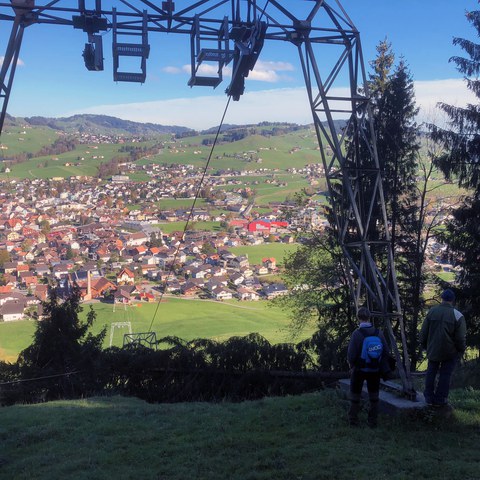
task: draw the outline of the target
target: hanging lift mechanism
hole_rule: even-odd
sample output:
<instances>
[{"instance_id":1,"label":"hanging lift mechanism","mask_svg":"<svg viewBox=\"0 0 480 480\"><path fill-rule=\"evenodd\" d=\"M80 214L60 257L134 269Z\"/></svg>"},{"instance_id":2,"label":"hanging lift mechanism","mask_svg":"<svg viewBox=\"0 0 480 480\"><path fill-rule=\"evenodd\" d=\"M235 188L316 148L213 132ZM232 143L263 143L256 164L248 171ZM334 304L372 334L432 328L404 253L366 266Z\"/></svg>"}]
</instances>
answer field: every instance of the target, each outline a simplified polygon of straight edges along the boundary
<instances>
[{"instance_id":1,"label":"hanging lift mechanism","mask_svg":"<svg viewBox=\"0 0 480 480\"><path fill-rule=\"evenodd\" d=\"M232 96L233 100L238 101L243 94L245 89L245 79L254 68L264 44L267 27L267 23L262 21L256 20L252 26L245 24L241 24L233 28L230 34L235 43L235 49L233 69L231 82L229 86L226 90L227 95Z\"/></svg>"},{"instance_id":2,"label":"hanging lift mechanism","mask_svg":"<svg viewBox=\"0 0 480 480\"><path fill-rule=\"evenodd\" d=\"M199 17L197 14L192 28L191 39L191 77L188 83L189 86L207 86L215 88L223 81L222 73L223 68L233 60L232 79L226 90L227 95L232 96L233 100L238 101L245 91L245 79L254 68L264 43L268 23L257 20L252 24L248 23L241 23L233 27L229 33L228 28L228 17L224 18L221 28L217 31L201 30ZM211 71L213 62L217 71L215 76L203 74L201 73ZM215 42L214 48L207 48L203 46L207 42ZM234 48L230 50L230 41L234 42Z\"/></svg>"},{"instance_id":3,"label":"hanging lift mechanism","mask_svg":"<svg viewBox=\"0 0 480 480\"><path fill-rule=\"evenodd\" d=\"M92 11L84 11L82 15L74 16L72 17L73 27L77 29L81 29L88 34L88 41L85 45L84 50L82 54L86 68L91 71L101 71L104 69L103 62L103 47L102 36L98 34L101 31L107 31L107 22L106 18L101 17L98 12Z\"/></svg>"},{"instance_id":4,"label":"hanging lift mechanism","mask_svg":"<svg viewBox=\"0 0 480 480\"><path fill-rule=\"evenodd\" d=\"M223 80L222 72L224 66L228 65L233 58L233 52L229 47L228 19L226 16L219 30L209 30L202 33L200 22L200 17L196 14L191 34L191 77L187 84L190 86L206 86L216 88ZM206 75L213 69L217 71L215 75ZM214 46L214 48L205 48L205 44Z\"/></svg>"},{"instance_id":5,"label":"hanging lift mechanism","mask_svg":"<svg viewBox=\"0 0 480 480\"><path fill-rule=\"evenodd\" d=\"M117 12L114 7L112 17L113 45L112 47L114 72L113 73L114 81L145 83L146 77L146 61L149 57L150 47L148 43L148 26L147 13L144 9L141 24L141 31L133 30L127 26L121 27L117 21ZM120 71L120 59L123 57L137 57L140 61L139 71L132 72L124 71ZM140 39L135 43L130 39Z\"/></svg>"},{"instance_id":6,"label":"hanging lift mechanism","mask_svg":"<svg viewBox=\"0 0 480 480\"><path fill-rule=\"evenodd\" d=\"M91 71L104 70L103 35L112 31L113 77L116 82L144 83L146 79L146 63L150 53L149 32L176 33L190 36L191 56L191 75L187 85L216 88L223 80L224 68L231 65L231 80L225 92L232 99L238 101L245 91L245 80L254 68L266 40L287 42L298 50L334 217L334 226L339 244L350 267L348 271L352 303L356 307L366 304L375 316L382 319L395 352L405 396L415 399L407 349L382 183L380 164L374 143L374 127L370 109L368 88L359 33L340 5L340 1L304 0L304 8L310 12L303 19L296 16L292 10L290 0L269 0L260 8L255 0L198 0L186 3L178 13L173 1L136 0L135 5L143 4L146 10L141 10L126 0L117 0L126 9L122 11L102 9L102 0L88 0L96 6L88 11L85 0L11 0L7 3L0 1L0 21L10 21L13 27L0 70L0 135L2 130L25 27L35 24L57 24L83 30L88 37L82 54L86 68ZM157 341L151 331L125 337L124 345L139 344L152 347ZM351 82L347 93L333 93L335 81L344 74ZM339 57L325 56L318 63L314 48L333 46ZM339 133L334 114L349 115L346 128ZM383 212L380 220L372 214L378 207ZM374 185L373 191L366 191L365 184ZM231 17L225 16L229 3L231 7ZM362 157L359 152L369 152L368 158ZM135 70L132 66L137 59L140 63ZM361 182L368 177L371 181Z\"/></svg>"}]
</instances>

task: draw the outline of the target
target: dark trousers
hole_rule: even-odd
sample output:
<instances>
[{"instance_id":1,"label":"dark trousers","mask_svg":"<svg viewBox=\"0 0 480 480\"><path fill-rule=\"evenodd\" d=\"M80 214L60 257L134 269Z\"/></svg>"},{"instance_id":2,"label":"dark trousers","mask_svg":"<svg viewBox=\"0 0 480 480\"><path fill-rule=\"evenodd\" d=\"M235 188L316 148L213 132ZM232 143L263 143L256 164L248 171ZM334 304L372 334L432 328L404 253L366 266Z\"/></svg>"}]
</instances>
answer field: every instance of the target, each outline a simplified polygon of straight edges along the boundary
<instances>
[{"instance_id":1,"label":"dark trousers","mask_svg":"<svg viewBox=\"0 0 480 480\"><path fill-rule=\"evenodd\" d=\"M425 388L424 392L425 400L428 403L442 405L446 404L448 399L451 378L458 359L456 356L455 358L441 362L429 360L427 370L425 381ZM437 376L438 374L438 381L435 387L435 385Z\"/></svg>"},{"instance_id":2,"label":"dark trousers","mask_svg":"<svg viewBox=\"0 0 480 480\"><path fill-rule=\"evenodd\" d=\"M380 372L364 372L356 368L352 372L350 380L350 397L351 403L349 413L349 420L352 425L356 425L358 422L358 415L361 409L361 395L364 382L366 381L369 399L368 422L370 426L376 426L378 414L379 393L380 381Z\"/></svg>"}]
</instances>

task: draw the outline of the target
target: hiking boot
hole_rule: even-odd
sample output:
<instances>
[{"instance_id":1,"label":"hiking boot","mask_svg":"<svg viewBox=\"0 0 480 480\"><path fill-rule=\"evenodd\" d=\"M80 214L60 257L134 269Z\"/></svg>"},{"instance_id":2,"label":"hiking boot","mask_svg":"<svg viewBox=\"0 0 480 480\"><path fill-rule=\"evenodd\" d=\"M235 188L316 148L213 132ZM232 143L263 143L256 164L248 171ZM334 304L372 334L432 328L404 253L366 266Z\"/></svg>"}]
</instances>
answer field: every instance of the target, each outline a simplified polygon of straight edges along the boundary
<instances>
[{"instance_id":1,"label":"hiking boot","mask_svg":"<svg viewBox=\"0 0 480 480\"><path fill-rule=\"evenodd\" d=\"M361 410L361 406L360 401L354 400L352 400L350 406L348 413L348 418L350 426L358 426L359 422L359 414Z\"/></svg>"},{"instance_id":2,"label":"hiking boot","mask_svg":"<svg viewBox=\"0 0 480 480\"><path fill-rule=\"evenodd\" d=\"M358 418L355 419L349 418L349 426L353 427L357 427L359 426L359 422Z\"/></svg>"},{"instance_id":3,"label":"hiking boot","mask_svg":"<svg viewBox=\"0 0 480 480\"><path fill-rule=\"evenodd\" d=\"M370 417L367 421L367 425L371 428L377 428L378 423L376 418L374 419L370 419Z\"/></svg>"},{"instance_id":4,"label":"hiking boot","mask_svg":"<svg viewBox=\"0 0 480 480\"><path fill-rule=\"evenodd\" d=\"M377 427L377 423L379 408L379 404L378 399L371 399L368 414L367 422L368 426L372 428L376 428Z\"/></svg>"}]
</instances>

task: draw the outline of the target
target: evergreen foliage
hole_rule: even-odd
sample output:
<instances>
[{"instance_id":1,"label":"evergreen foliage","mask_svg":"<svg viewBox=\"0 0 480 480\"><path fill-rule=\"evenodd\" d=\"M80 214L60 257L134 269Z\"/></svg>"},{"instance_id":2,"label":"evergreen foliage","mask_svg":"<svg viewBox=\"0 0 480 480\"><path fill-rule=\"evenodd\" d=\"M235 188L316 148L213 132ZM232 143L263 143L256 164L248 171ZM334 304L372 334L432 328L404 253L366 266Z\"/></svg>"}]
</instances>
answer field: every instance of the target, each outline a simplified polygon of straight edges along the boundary
<instances>
[{"instance_id":1,"label":"evergreen foliage","mask_svg":"<svg viewBox=\"0 0 480 480\"><path fill-rule=\"evenodd\" d=\"M124 348L114 347L101 351L105 329L98 335L92 335L89 331L95 316L91 310L87 322L80 322L78 318L80 296L77 288L66 301L61 302L54 295L45 306L45 318L38 322L32 345L24 350L15 364L0 363L0 404L28 403L63 398L76 398L100 394L119 394L138 397L153 402L208 401L256 399L272 395L296 394L322 387L327 380L339 378L346 373L318 372L316 347L307 342L296 344L271 344L259 334L251 334L245 337L233 337L223 343L205 339L185 341L175 337L165 337L158 341L161 348L156 350L132 344Z\"/></svg>"},{"instance_id":2,"label":"evergreen foliage","mask_svg":"<svg viewBox=\"0 0 480 480\"><path fill-rule=\"evenodd\" d=\"M478 78L480 71L480 45L464 38L454 38L453 43L459 46L467 56L455 56L450 59L456 66L457 70L465 75L467 86L479 100L477 104L470 104L465 107L459 107L440 102L439 106L450 120L447 128L431 125L431 138L443 147L445 153L438 158L437 165L448 179L454 180L458 185L471 191L462 204L452 212L453 218L447 224L446 230L442 236L443 241L447 244L462 272L458 279L460 286L457 296L457 304L467 319L467 341L469 345L479 348L480 344L480 253L480 177L480 82ZM480 34L480 11L467 12L466 18L475 29L477 34Z\"/></svg>"},{"instance_id":3,"label":"evergreen foliage","mask_svg":"<svg viewBox=\"0 0 480 480\"><path fill-rule=\"evenodd\" d=\"M300 375L314 365L308 345L300 344L296 345L286 344L272 345L257 333L242 337L233 337L223 343L207 339L198 339L187 342L175 337L166 337L159 340L162 348L156 351L142 347L134 347L121 349L113 347L104 352L101 367L98 371L99 381L104 387L104 391L139 397L151 402L210 401L228 400L241 401L275 395L298 394L313 388L321 388L325 380L322 374Z\"/></svg>"},{"instance_id":4,"label":"evergreen foliage","mask_svg":"<svg viewBox=\"0 0 480 480\"><path fill-rule=\"evenodd\" d=\"M424 281L425 238L422 233L425 217L422 208L426 194L418 191L416 179L420 148L417 125L414 120L418 110L415 103L413 80L405 62L401 60L396 67L390 43L384 40L377 47L377 57L371 62L372 70L368 84L378 157L383 181L386 212L391 224L393 250L410 354L414 367L419 357L417 334L418 326L424 310L422 297ZM321 368L337 368L344 365L347 340L357 324L353 310L346 271L347 266L338 248L336 238L332 229L327 229L323 240L314 240L292 255L285 264L287 275L287 283L293 294L276 301L291 310L296 326L314 316L320 329L310 342L318 346L317 352ZM362 142L347 142L345 163L354 171L359 167L355 165L353 151L358 148L361 167L365 173L362 179L360 195L364 196L367 211L376 179L367 172L369 164L375 172L370 147L371 133L365 130ZM372 205L373 217L368 226L368 238L386 240L386 233L377 228L383 224L381 204ZM346 197L341 185L332 185L337 205L342 205ZM386 261L383 246L377 253L373 242L371 252L379 264ZM335 225L334 214L343 215L341 208L337 213L327 207L327 217L331 225ZM347 242L360 239L348 238Z\"/></svg>"},{"instance_id":5,"label":"evergreen foliage","mask_svg":"<svg viewBox=\"0 0 480 480\"><path fill-rule=\"evenodd\" d=\"M34 396L44 390L47 399L55 398L74 397L87 394L94 390L95 379L94 375L95 365L101 354L101 348L107 329L102 330L100 334L94 335L89 331L95 319L95 312L91 308L84 323L77 316L81 310L80 301L80 292L79 288L74 288L72 294L64 302L60 301L52 289L49 301L44 304L44 319L38 321L32 344L20 353L17 363L21 380L28 380L42 378L46 381L33 381L30 393Z\"/></svg>"},{"instance_id":6,"label":"evergreen foliage","mask_svg":"<svg viewBox=\"0 0 480 480\"><path fill-rule=\"evenodd\" d=\"M420 147L419 138L419 129L415 121L418 110L416 106L413 79L403 58L394 68L395 58L389 43L384 39L377 48L378 56L372 63L375 72L370 76L370 87L374 104L373 113L379 160L382 170L384 193L388 218L391 223L391 235L399 292L402 304L404 325L406 331L411 362L414 370L419 358L419 349L417 333L425 308L423 299L425 247L424 239L425 217L422 213L425 199L424 191L417 189L417 171Z\"/></svg>"},{"instance_id":7,"label":"evergreen foliage","mask_svg":"<svg viewBox=\"0 0 480 480\"><path fill-rule=\"evenodd\" d=\"M317 325L318 330L311 339L303 342L304 347L314 351L316 362L322 370L347 370L348 366L346 358L346 353L351 332L356 328L355 312L352 306L350 290L346 269L349 267L337 243L332 230L330 228L324 236L311 236L308 241L286 257L284 263L285 267L284 280L290 291L288 295L279 297L272 302L277 305L290 310L291 314L293 332L298 331L311 321Z\"/></svg>"}]
</instances>

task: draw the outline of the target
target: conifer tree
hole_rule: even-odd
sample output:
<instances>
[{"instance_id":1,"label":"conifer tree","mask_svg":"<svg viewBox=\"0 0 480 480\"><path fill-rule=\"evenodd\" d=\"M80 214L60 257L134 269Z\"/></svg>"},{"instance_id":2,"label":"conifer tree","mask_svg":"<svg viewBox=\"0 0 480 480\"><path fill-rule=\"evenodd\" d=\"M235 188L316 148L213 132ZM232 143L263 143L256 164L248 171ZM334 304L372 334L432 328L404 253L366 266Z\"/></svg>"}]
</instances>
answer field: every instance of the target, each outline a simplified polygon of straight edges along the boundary
<instances>
[{"instance_id":1,"label":"conifer tree","mask_svg":"<svg viewBox=\"0 0 480 480\"><path fill-rule=\"evenodd\" d=\"M94 366L101 353L102 345L106 332L105 327L97 336L89 332L95 318L95 312L90 308L85 321L80 319L79 314L82 310L80 303L80 290L76 286L69 297L64 301L60 301L53 289L50 293L50 299L44 303L44 319L38 321L32 344L20 353L17 363L21 377L28 380L39 378L46 379L42 382L37 381L29 383L33 389L41 387L48 392L47 398L73 397L90 393L95 387Z\"/></svg>"},{"instance_id":2,"label":"conifer tree","mask_svg":"<svg viewBox=\"0 0 480 480\"><path fill-rule=\"evenodd\" d=\"M371 64L373 71L369 78L369 91L372 101L372 111L380 166L382 170L387 213L392 225L392 238L404 314L404 318L413 368L417 360L417 327L422 315L423 265L424 253L421 232L422 224L419 206L419 196L416 183L416 173L419 151L418 129L414 119L417 113L412 78L404 61L395 66L395 58L388 40L383 40L377 47L378 56ZM311 242L285 261L289 287L299 287L289 296L278 301L285 306L289 305L295 318L304 320L310 316L316 317L319 330L317 337L330 352L330 365L339 364L333 358L341 355L344 341L355 327L355 321L349 321L348 316L356 313L340 307L351 303L347 278L342 269L348 268L341 260L335 247L336 238L332 230L328 229L324 240ZM336 329L338 339L329 334L329 328ZM365 155L372 154L365 148ZM365 190L368 196L368 186L364 186ZM329 363L325 357L325 367Z\"/></svg>"},{"instance_id":3,"label":"conifer tree","mask_svg":"<svg viewBox=\"0 0 480 480\"><path fill-rule=\"evenodd\" d=\"M417 328L423 314L424 304L422 297L424 282L424 261L425 257L423 228L425 218L422 214L422 203L425 199L417 185L417 168L420 157L419 129L415 120L418 110L416 106L413 79L405 62L402 58L397 65L389 42L385 38L377 47L377 57L371 62L372 72L369 77L369 89L372 102L372 112L374 124L378 157L382 174L385 205L390 225L391 241L403 314L403 323L405 327L412 368L414 369L418 359ZM378 206L377 215L381 215L380 206Z\"/></svg>"},{"instance_id":4,"label":"conifer tree","mask_svg":"<svg viewBox=\"0 0 480 480\"><path fill-rule=\"evenodd\" d=\"M466 317L468 330L467 341L472 346L480 347L480 226L480 143L480 44L464 38L453 39L453 44L459 46L467 56L454 56L449 60L455 64L458 71L463 74L468 88L479 100L477 104L470 104L465 107L459 107L440 102L439 106L449 120L449 125L446 129L431 124L431 138L442 145L446 153L439 158L437 164L447 178L453 180L461 187L469 191L462 204L452 212L453 217L448 223L443 237L461 270L458 280L460 287L457 297L457 304ZM471 11L466 14L466 18L480 36L480 11Z\"/></svg>"}]
</instances>

